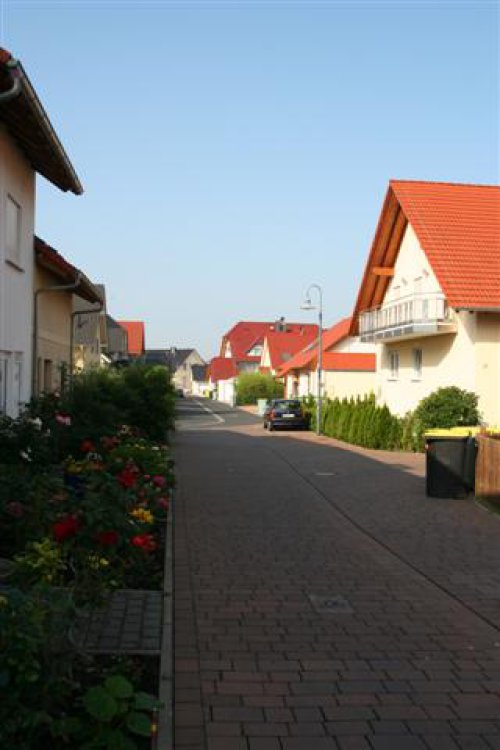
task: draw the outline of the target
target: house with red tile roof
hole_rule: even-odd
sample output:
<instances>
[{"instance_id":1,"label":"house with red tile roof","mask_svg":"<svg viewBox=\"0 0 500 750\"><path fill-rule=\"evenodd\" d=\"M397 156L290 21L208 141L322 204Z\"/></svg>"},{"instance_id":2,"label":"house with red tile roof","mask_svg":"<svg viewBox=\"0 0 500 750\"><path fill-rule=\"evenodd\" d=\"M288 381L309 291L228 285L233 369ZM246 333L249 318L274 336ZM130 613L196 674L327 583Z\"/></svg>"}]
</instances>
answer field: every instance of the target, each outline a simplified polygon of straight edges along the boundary
<instances>
[{"instance_id":1,"label":"house with red tile roof","mask_svg":"<svg viewBox=\"0 0 500 750\"><path fill-rule=\"evenodd\" d=\"M361 283L350 327L351 336L359 335L361 341L375 344L377 351L377 398L395 413L402 414L414 408L423 397L440 387L452 385L477 393L484 420L492 424L500 424L500 187L496 186L393 180L389 184Z\"/></svg>"},{"instance_id":2,"label":"house with red tile roof","mask_svg":"<svg viewBox=\"0 0 500 750\"><path fill-rule=\"evenodd\" d=\"M7 50L0 48L0 184L1 188L0 211L0 380L0 412L16 417L33 392L33 384L37 377L38 363L33 355L33 336L35 271L34 236L36 195L36 176L42 175L61 191L70 191L77 195L84 192L71 163L23 66ZM56 273L67 274L63 266L55 268Z\"/></svg>"},{"instance_id":3,"label":"house with red tile roof","mask_svg":"<svg viewBox=\"0 0 500 750\"><path fill-rule=\"evenodd\" d=\"M262 363L262 357L264 349L264 340L267 334L279 333L309 335L313 335L317 329L316 325L300 323L287 323L283 317L276 321L264 322L241 321L236 324L223 336L220 351L220 356L234 358L240 371L258 371Z\"/></svg>"},{"instance_id":4,"label":"house with red tile roof","mask_svg":"<svg viewBox=\"0 0 500 750\"><path fill-rule=\"evenodd\" d=\"M360 342L359 338L350 336L351 318L344 318L322 333L322 394L332 398L338 398L362 396L374 390L375 382L375 351L373 345ZM315 336L314 341L277 369L277 376L283 379L285 384L285 393L287 397L304 397L317 394L318 341Z\"/></svg>"},{"instance_id":5,"label":"house with red tile roof","mask_svg":"<svg viewBox=\"0 0 500 750\"><path fill-rule=\"evenodd\" d=\"M236 397L236 380L239 373L235 358L219 356L213 358L208 365L208 377L209 389L214 395L216 399L234 406Z\"/></svg>"},{"instance_id":6,"label":"house with red tile roof","mask_svg":"<svg viewBox=\"0 0 500 750\"><path fill-rule=\"evenodd\" d=\"M318 335L318 325L308 325L307 327L303 326L298 330L274 331L270 331L265 334L260 364L260 371L274 375L283 365L291 360L293 356L315 341Z\"/></svg>"},{"instance_id":7,"label":"house with red tile roof","mask_svg":"<svg viewBox=\"0 0 500 750\"><path fill-rule=\"evenodd\" d=\"M143 321L130 321L118 320L119 325L127 332L128 342L128 357L135 358L143 356L145 351L145 326Z\"/></svg>"}]
</instances>

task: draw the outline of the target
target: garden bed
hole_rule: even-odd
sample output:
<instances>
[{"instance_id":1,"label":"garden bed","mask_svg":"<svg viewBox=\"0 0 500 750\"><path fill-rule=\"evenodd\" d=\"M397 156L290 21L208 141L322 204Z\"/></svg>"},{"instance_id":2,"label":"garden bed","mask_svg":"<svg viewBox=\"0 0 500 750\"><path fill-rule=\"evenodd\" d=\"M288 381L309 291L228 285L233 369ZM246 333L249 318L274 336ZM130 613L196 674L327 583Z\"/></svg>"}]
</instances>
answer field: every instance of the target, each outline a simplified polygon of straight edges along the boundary
<instances>
[{"instance_id":1,"label":"garden bed","mask_svg":"<svg viewBox=\"0 0 500 750\"><path fill-rule=\"evenodd\" d=\"M173 416L173 393L165 369L134 367L119 373L95 373L78 379L70 396L43 398L33 403L19 420L0 419L0 555L5 559L0 600L0 684L6 695L0 709L0 746L26 750L52 749L129 750L150 747L157 723L159 664L164 614L163 584L167 520L174 481L172 462L164 440ZM124 424L124 416L136 420Z\"/></svg>"}]
</instances>

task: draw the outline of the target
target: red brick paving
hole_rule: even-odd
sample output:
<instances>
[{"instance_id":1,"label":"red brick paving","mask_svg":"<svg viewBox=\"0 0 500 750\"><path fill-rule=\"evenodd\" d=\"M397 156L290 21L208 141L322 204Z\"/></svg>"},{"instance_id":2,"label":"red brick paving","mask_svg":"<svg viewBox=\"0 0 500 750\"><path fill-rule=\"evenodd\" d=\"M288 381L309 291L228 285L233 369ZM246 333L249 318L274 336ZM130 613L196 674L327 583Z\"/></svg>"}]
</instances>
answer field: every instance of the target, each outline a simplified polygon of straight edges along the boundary
<instances>
[{"instance_id":1,"label":"red brick paving","mask_svg":"<svg viewBox=\"0 0 500 750\"><path fill-rule=\"evenodd\" d=\"M494 750L500 748L500 550L498 521L467 501L432 500L423 496L422 457L367 453L311 436L265 435L259 428L221 428L181 433L177 440L179 491L176 503L175 625L175 746L180 750ZM307 597L311 593L344 595L354 609L352 614L318 614ZM328 470L334 477L318 476Z\"/></svg>"}]
</instances>

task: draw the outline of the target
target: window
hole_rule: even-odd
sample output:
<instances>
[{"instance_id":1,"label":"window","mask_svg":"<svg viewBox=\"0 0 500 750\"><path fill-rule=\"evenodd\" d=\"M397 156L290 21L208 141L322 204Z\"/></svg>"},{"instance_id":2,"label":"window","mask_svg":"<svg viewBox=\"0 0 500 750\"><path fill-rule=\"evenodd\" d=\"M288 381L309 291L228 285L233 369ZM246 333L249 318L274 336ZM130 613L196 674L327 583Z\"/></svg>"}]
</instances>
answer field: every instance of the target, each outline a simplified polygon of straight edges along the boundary
<instances>
[{"instance_id":1,"label":"window","mask_svg":"<svg viewBox=\"0 0 500 750\"><path fill-rule=\"evenodd\" d=\"M21 265L21 208L9 194L6 201L6 259L19 266Z\"/></svg>"},{"instance_id":2,"label":"window","mask_svg":"<svg viewBox=\"0 0 500 750\"><path fill-rule=\"evenodd\" d=\"M397 380L399 375L399 353L395 351L389 351L389 360L390 380Z\"/></svg>"},{"instance_id":3,"label":"window","mask_svg":"<svg viewBox=\"0 0 500 750\"><path fill-rule=\"evenodd\" d=\"M421 379L422 375L422 360L423 356L422 349L413 349L413 379Z\"/></svg>"}]
</instances>

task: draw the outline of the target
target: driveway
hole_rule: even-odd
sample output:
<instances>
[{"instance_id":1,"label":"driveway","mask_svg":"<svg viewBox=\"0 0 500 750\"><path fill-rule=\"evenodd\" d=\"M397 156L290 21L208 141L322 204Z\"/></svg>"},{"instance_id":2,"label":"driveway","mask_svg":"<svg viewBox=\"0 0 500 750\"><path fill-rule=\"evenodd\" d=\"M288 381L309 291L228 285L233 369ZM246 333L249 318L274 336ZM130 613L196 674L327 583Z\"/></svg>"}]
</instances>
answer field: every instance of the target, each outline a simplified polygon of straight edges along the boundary
<instances>
[{"instance_id":1,"label":"driveway","mask_svg":"<svg viewBox=\"0 0 500 750\"><path fill-rule=\"evenodd\" d=\"M500 743L500 527L498 520L470 501L425 498L422 456L364 451L306 433L267 433L253 415L212 402L188 400L180 406L176 451L179 485L176 502L175 681L176 748L220 750L418 750L499 749Z\"/></svg>"}]
</instances>

